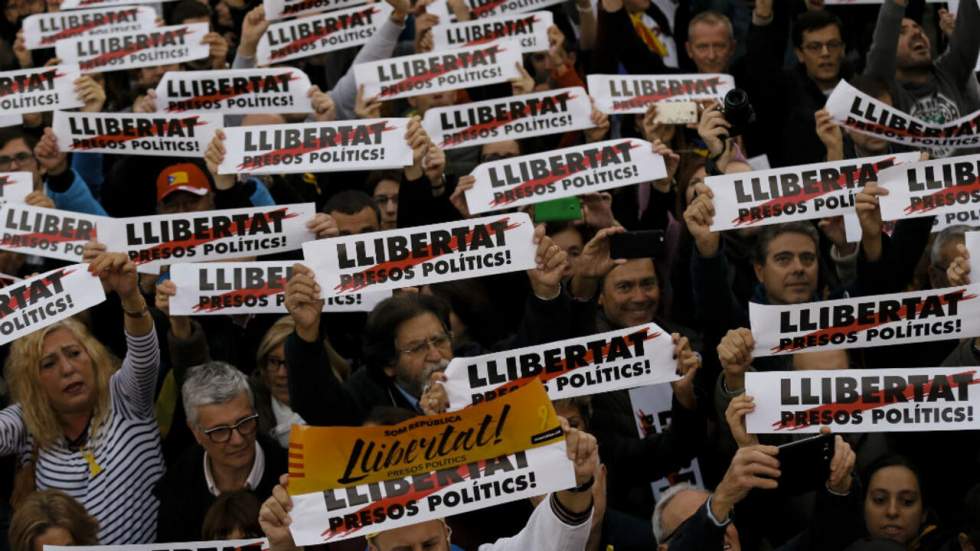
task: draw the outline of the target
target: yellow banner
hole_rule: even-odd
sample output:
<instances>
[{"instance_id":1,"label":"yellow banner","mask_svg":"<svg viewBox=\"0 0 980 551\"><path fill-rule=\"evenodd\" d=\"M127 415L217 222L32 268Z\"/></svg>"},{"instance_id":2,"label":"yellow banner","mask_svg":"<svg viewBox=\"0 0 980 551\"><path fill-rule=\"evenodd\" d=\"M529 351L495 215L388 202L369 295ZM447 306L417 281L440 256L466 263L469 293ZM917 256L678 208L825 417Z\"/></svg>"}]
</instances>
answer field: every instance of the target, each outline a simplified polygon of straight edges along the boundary
<instances>
[{"instance_id":1,"label":"yellow banner","mask_svg":"<svg viewBox=\"0 0 980 551\"><path fill-rule=\"evenodd\" d=\"M510 454L547 444L563 437L557 415L540 380L534 381L498 399L450 413L414 418L397 425L364 427L315 427L294 425L290 436L289 449L289 493L296 495L405 477Z\"/></svg>"}]
</instances>

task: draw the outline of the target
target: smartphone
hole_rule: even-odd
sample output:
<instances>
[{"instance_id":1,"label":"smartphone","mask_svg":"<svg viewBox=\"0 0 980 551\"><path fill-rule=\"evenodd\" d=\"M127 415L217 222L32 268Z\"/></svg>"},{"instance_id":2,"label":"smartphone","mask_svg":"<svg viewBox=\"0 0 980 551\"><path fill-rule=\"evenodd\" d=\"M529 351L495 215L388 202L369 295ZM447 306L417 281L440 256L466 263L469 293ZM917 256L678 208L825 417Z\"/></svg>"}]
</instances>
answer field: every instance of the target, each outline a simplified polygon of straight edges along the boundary
<instances>
[{"instance_id":1,"label":"smartphone","mask_svg":"<svg viewBox=\"0 0 980 551\"><path fill-rule=\"evenodd\" d=\"M698 106L696 102L686 101L679 101L675 102L656 102L656 114L654 122L660 124L690 124L698 122Z\"/></svg>"},{"instance_id":2,"label":"smartphone","mask_svg":"<svg viewBox=\"0 0 980 551\"><path fill-rule=\"evenodd\" d=\"M566 221L577 220L582 218L582 211L581 204L577 196L565 198L556 199L535 204L534 209L535 222L543 222Z\"/></svg>"},{"instance_id":3,"label":"smartphone","mask_svg":"<svg viewBox=\"0 0 980 551\"><path fill-rule=\"evenodd\" d=\"M821 488L825 485L830 473L830 467L835 447L833 434L822 434L779 446L778 458L780 465L781 476L778 481L778 487L781 492L796 495Z\"/></svg>"},{"instance_id":4,"label":"smartphone","mask_svg":"<svg viewBox=\"0 0 980 551\"><path fill-rule=\"evenodd\" d=\"M610 255L611 259L624 259L647 258L660 255L663 251L665 239L664 230L642 230L619 233L609 236Z\"/></svg>"}]
</instances>

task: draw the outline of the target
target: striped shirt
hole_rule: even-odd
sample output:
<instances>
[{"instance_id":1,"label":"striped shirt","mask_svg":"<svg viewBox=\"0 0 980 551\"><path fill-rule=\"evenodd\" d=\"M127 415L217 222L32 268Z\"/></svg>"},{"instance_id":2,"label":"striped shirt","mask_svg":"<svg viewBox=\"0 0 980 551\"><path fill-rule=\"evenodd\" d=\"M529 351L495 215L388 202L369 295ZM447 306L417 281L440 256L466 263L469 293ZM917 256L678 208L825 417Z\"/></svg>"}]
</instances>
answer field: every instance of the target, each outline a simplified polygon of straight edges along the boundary
<instances>
[{"instance_id":1,"label":"striped shirt","mask_svg":"<svg viewBox=\"0 0 980 551\"><path fill-rule=\"evenodd\" d=\"M153 492L154 486L164 473L164 463L161 447L159 429L154 417L153 399L160 360L156 331L151 331L146 335L137 338L127 334L127 353L120 370L112 376L110 384L110 408L107 419L88 446L79 451L70 451L64 438L49 449L40 450L36 470L37 489L57 489L75 497L100 524L99 540L101 544L142 544L155 542L159 503ZM14 404L0 412L0 455L18 454L30 456L34 439L27 433L19 404ZM92 478L85 451L89 449L94 453L95 461L102 470Z\"/></svg>"}]
</instances>

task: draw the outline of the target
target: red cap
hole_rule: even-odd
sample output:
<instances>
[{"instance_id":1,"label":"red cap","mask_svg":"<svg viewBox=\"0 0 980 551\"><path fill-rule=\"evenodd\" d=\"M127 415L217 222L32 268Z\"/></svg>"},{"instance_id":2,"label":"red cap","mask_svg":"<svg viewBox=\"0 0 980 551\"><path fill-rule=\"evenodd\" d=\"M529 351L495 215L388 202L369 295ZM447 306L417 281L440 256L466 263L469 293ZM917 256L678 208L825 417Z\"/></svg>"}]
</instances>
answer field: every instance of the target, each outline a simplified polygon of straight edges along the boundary
<instances>
[{"instance_id":1,"label":"red cap","mask_svg":"<svg viewBox=\"0 0 980 551\"><path fill-rule=\"evenodd\" d=\"M206 195L211 190L208 177L197 164L190 163L182 163L169 166L160 173L156 183L158 203L175 191L185 191L200 196Z\"/></svg>"}]
</instances>

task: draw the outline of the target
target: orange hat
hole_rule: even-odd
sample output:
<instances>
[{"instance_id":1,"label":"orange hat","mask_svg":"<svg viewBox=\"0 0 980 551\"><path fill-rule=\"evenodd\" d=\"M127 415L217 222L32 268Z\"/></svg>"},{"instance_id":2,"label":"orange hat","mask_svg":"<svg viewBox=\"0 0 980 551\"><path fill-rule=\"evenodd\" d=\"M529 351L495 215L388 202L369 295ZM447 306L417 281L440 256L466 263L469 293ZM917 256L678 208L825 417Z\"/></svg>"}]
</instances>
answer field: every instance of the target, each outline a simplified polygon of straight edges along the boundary
<instances>
[{"instance_id":1,"label":"orange hat","mask_svg":"<svg viewBox=\"0 0 980 551\"><path fill-rule=\"evenodd\" d=\"M157 195L157 202L161 201L175 191L185 191L200 196L204 196L211 190L208 177L197 164L190 163L182 163L169 166L160 173L156 181Z\"/></svg>"}]
</instances>

